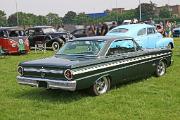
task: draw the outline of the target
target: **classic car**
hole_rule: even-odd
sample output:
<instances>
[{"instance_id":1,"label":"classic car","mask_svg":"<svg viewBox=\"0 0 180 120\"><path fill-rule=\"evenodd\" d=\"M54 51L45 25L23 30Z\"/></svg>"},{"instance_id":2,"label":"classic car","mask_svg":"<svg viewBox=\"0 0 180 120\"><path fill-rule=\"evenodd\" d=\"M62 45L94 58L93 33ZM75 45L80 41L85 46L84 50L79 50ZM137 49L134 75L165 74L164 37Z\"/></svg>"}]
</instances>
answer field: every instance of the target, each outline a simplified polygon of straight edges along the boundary
<instances>
[{"instance_id":1,"label":"classic car","mask_svg":"<svg viewBox=\"0 0 180 120\"><path fill-rule=\"evenodd\" d=\"M31 47L35 47L35 44L41 43L45 43L46 45L46 47L50 47L51 48L55 51L58 51L60 48L65 42L73 37L70 33L63 31L65 32L56 32L58 31L51 26L34 26L36 27L28 28L26 31L26 33L29 37L30 45Z\"/></svg>"},{"instance_id":2,"label":"classic car","mask_svg":"<svg viewBox=\"0 0 180 120\"><path fill-rule=\"evenodd\" d=\"M173 37L180 37L180 25L177 25L177 27L173 29Z\"/></svg>"},{"instance_id":3,"label":"classic car","mask_svg":"<svg viewBox=\"0 0 180 120\"><path fill-rule=\"evenodd\" d=\"M77 29L70 33L77 38L82 37L87 37L88 36L87 33L87 29L83 28L85 29Z\"/></svg>"},{"instance_id":4,"label":"classic car","mask_svg":"<svg viewBox=\"0 0 180 120\"><path fill-rule=\"evenodd\" d=\"M165 74L166 68L170 66L172 61L171 58L172 54L171 50L166 48L162 49L142 49L132 38L128 37L117 37L99 36L91 37L77 38L71 41L68 41L53 57L35 60L31 61L23 62L19 64L18 69L19 76L17 76L17 81L19 84L32 86L37 87L41 87L49 89L60 89L72 91L89 88L91 92L95 95L100 95L105 93L109 90L111 86L131 80L141 79L146 76L146 77L153 74L157 76L161 76Z\"/></svg>"},{"instance_id":5,"label":"classic car","mask_svg":"<svg viewBox=\"0 0 180 120\"><path fill-rule=\"evenodd\" d=\"M135 41L143 48L164 48L166 47L171 49L174 48L174 42L172 38L163 38L163 35L157 32L155 26L150 25L146 24L130 24L128 25L121 25L109 31L106 35L107 36L128 36L134 38Z\"/></svg>"},{"instance_id":6,"label":"classic car","mask_svg":"<svg viewBox=\"0 0 180 120\"><path fill-rule=\"evenodd\" d=\"M24 30L20 28L16 27L3 27L1 28L0 29L0 43L1 51L3 51L3 53L8 54L15 54L28 53L30 49L29 48L29 42L28 38L25 34Z\"/></svg>"}]
</instances>

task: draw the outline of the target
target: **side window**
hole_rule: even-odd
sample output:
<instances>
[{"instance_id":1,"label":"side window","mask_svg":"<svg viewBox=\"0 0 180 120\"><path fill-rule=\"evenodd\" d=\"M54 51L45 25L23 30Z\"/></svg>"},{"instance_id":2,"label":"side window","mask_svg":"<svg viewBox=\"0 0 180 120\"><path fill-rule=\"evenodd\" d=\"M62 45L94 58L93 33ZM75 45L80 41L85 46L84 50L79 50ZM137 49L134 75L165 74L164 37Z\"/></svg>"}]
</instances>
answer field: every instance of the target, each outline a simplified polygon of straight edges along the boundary
<instances>
[{"instance_id":1,"label":"side window","mask_svg":"<svg viewBox=\"0 0 180 120\"><path fill-rule=\"evenodd\" d=\"M18 31L9 31L9 37L18 37L19 35L18 36Z\"/></svg>"},{"instance_id":2,"label":"side window","mask_svg":"<svg viewBox=\"0 0 180 120\"><path fill-rule=\"evenodd\" d=\"M139 31L137 35L139 36L147 34L146 33L146 28L144 28L140 30Z\"/></svg>"},{"instance_id":3,"label":"side window","mask_svg":"<svg viewBox=\"0 0 180 120\"><path fill-rule=\"evenodd\" d=\"M3 30L0 30L0 37L3 38L4 37L4 33Z\"/></svg>"},{"instance_id":4,"label":"side window","mask_svg":"<svg viewBox=\"0 0 180 120\"><path fill-rule=\"evenodd\" d=\"M131 40L119 40L112 42L108 51L107 56L111 55L122 54L120 53L134 52L135 50L135 45L133 41Z\"/></svg>"},{"instance_id":5,"label":"side window","mask_svg":"<svg viewBox=\"0 0 180 120\"><path fill-rule=\"evenodd\" d=\"M75 32L76 35L80 34L84 34L86 32L83 30L79 30Z\"/></svg>"},{"instance_id":6,"label":"side window","mask_svg":"<svg viewBox=\"0 0 180 120\"><path fill-rule=\"evenodd\" d=\"M8 37L7 33L3 30L0 30L0 36L1 38Z\"/></svg>"},{"instance_id":7,"label":"side window","mask_svg":"<svg viewBox=\"0 0 180 120\"><path fill-rule=\"evenodd\" d=\"M150 34L154 34L155 32L154 28L148 28L147 31L148 36Z\"/></svg>"}]
</instances>

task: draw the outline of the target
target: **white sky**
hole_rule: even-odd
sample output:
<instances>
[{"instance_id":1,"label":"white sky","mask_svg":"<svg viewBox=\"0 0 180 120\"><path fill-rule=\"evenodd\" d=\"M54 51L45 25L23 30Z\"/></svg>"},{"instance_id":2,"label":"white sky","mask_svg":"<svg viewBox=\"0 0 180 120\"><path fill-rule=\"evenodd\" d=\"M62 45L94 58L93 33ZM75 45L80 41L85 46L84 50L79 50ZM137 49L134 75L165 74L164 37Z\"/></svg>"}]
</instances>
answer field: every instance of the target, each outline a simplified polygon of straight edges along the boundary
<instances>
[{"instance_id":1,"label":"white sky","mask_svg":"<svg viewBox=\"0 0 180 120\"><path fill-rule=\"evenodd\" d=\"M117 7L119 7L127 9L135 8L137 7L139 3L139 0L5 0L0 0L0 10L4 10L5 11L7 15L9 15L16 12L16 1L17 1L18 5L18 11L21 11L29 13L33 13L37 15L46 15L50 12L56 13L60 15L62 17L69 11L71 10L76 12L77 13L83 12L88 13L102 12L107 9L111 9L116 7L116 1L117 1ZM180 5L180 0L151 0L152 2L157 4L157 6L166 5L164 4L176 5L176 4ZM150 3L150 0L140 0L142 2Z\"/></svg>"}]
</instances>

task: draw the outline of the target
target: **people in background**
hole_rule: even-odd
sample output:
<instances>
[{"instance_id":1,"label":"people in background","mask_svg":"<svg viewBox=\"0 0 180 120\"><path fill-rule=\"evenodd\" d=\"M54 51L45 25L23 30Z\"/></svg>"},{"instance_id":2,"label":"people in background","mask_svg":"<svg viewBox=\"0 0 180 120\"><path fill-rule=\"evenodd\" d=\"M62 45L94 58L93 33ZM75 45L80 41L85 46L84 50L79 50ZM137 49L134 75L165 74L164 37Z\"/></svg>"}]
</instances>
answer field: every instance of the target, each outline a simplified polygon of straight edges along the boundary
<instances>
[{"instance_id":1,"label":"people in background","mask_svg":"<svg viewBox=\"0 0 180 120\"><path fill-rule=\"evenodd\" d=\"M94 25L90 25L87 29L87 36L95 36L95 26Z\"/></svg>"},{"instance_id":2,"label":"people in background","mask_svg":"<svg viewBox=\"0 0 180 120\"><path fill-rule=\"evenodd\" d=\"M166 21L165 32L165 36L167 37L171 37L172 31L171 33L172 28L170 27L172 27L170 22L168 21Z\"/></svg>"},{"instance_id":3,"label":"people in background","mask_svg":"<svg viewBox=\"0 0 180 120\"><path fill-rule=\"evenodd\" d=\"M116 27L117 26L116 22L112 22L112 26L108 29L110 30Z\"/></svg>"},{"instance_id":4,"label":"people in background","mask_svg":"<svg viewBox=\"0 0 180 120\"><path fill-rule=\"evenodd\" d=\"M59 25L57 29L59 33L60 32L64 32L65 31L64 26L65 25Z\"/></svg>"},{"instance_id":5,"label":"people in background","mask_svg":"<svg viewBox=\"0 0 180 120\"><path fill-rule=\"evenodd\" d=\"M108 31L108 25L105 23L104 22L101 28L101 34L102 36L106 35L106 34Z\"/></svg>"}]
</instances>

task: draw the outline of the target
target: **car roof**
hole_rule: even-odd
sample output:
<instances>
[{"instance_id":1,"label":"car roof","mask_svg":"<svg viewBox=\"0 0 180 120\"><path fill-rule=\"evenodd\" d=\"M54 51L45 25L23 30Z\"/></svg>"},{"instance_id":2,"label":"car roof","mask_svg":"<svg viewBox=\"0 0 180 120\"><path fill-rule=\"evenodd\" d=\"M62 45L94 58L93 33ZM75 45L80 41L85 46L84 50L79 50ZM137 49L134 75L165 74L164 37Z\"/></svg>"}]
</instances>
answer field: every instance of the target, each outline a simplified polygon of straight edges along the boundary
<instances>
[{"instance_id":1,"label":"car roof","mask_svg":"<svg viewBox=\"0 0 180 120\"><path fill-rule=\"evenodd\" d=\"M23 28L17 27L0 27L0 30L25 30Z\"/></svg>"},{"instance_id":2,"label":"car roof","mask_svg":"<svg viewBox=\"0 0 180 120\"><path fill-rule=\"evenodd\" d=\"M102 40L109 41L113 41L117 39L124 39L122 40L134 39L132 37L128 37L124 36L120 37L114 36L94 36L90 37L86 37L76 38L73 40Z\"/></svg>"},{"instance_id":3,"label":"car roof","mask_svg":"<svg viewBox=\"0 0 180 120\"><path fill-rule=\"evenodd\" d=\"M121 25L116 27L115 29L120 28L134 29L137 29L135 30L140 29L141 29L145 27L156 27L148 24L129 24L127 25Z\"/></svg>"},{"instance_id":4,"label":"car roof","mask_svg":"<svg viewBox=\"0 0 180 120\"><path fill-rule=\"evenodd\" d=\"M41 28L54 28L51 26L36 26L32 27L28 28L28 29Z\"/></svg>"}]
</instances>

